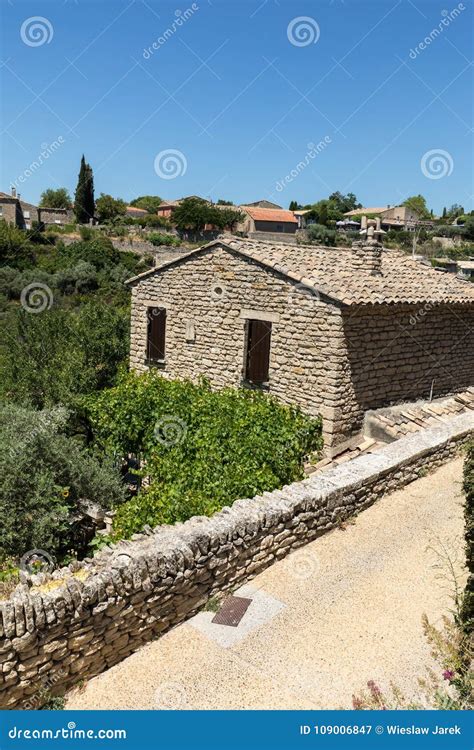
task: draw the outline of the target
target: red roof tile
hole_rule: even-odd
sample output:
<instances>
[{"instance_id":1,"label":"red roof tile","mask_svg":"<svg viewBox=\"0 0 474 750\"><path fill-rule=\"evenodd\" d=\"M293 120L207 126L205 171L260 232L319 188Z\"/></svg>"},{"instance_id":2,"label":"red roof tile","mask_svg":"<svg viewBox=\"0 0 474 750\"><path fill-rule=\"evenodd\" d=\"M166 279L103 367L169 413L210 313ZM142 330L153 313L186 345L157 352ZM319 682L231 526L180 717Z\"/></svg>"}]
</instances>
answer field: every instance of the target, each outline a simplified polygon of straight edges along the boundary
<instances>
[{"instance_id":1,"label":"red roof tile","mask_svg":"<svg viewBox=\"0 0 474 750\"><path fill-rule=\"evenodd\" d=\"M298 222L292 212L288 210L278 209L268 209L250 206L241 206L242 209L253 219L257 221L265 221L289 223L297 224Z\"/></svg>"}]
</instances>

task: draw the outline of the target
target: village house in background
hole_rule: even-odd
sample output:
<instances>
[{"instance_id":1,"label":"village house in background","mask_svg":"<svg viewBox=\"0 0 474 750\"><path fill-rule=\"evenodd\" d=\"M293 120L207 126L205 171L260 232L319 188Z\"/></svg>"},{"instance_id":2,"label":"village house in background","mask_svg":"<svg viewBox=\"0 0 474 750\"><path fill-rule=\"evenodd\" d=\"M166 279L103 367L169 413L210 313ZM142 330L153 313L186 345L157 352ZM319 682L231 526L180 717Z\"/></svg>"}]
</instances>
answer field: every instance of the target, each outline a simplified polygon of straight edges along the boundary
<instances>
[{"instance_id":1,"label":"village house in background","mask_svg":"<svg viewBox=\"0 0 474 750\"><path fill-rule=\"evenodd\" d=\"M136 219L139 218L143 218L149 214L147 210L129 205L127 205L126 210L126 216Z\"/></svg>"},{"instance_id":2,"label":"village house in background","mask_svg":"<svg viewBox=\"0 0 474 750\"><path fill-rule=\"evenodd\" d=\"M245 215L244 220L237 225L237 231L247 235L252 238L258 239L264 235L292 235L293 242L297 242L294 236L298 227L298 221L293 212L288 210L273 208L264 208L259 206L247 205L242 205L238 207Z\"/></svg>"},{"instance_id":3,"label":"village house in background","mask_svg":"<svg viewBox=\"0 0 474 750\"><path fill-rule=\"evenodd\" d=\"M474 285L416 262L399 251L383 249L379 242L369 237L354 243L352 248L276 244L226 235L127 281L132 290L130 366L138 371L156 368L166 377L195 379L204 374L214 386L243 386L271 393L284 402L299 405L307 414L322 416L326 451L330 456L338 453L359 438L366 412L386 405L465 391L473 383L474 369Z\"/></svg>"},{"instance_id":4,"label":"village house in background","mask_svg":"<svg viewBox=\"0 0 474 750\"><path fill-rule=\"evenodd\" d=\"M21 229L31 229L34 222L39 223L45 226L56 225L64 225L72 222L74 215L72 209L53 208L45 207L38 207L21 199L21 195L17 193L16 188L12 187L10 194L4 192L0 192L0 220L3 219L9 223L14 225Z\"/></svg>"},{"instance_id":5,"label":"village house in background","mask_svg":"<svg viewBox=\"0 0 474 750\"><path fill-rule=\"evenodd\" d=\"M433 222L429 220L423 220L418 212L407 206L387 206L385 207L366 207L346 212L344 216L348 219L360 220L362 216L380 217L383 230L400 229L410 231L422 226L429 228L433 226Z\"/></svg>"}]
</instances>

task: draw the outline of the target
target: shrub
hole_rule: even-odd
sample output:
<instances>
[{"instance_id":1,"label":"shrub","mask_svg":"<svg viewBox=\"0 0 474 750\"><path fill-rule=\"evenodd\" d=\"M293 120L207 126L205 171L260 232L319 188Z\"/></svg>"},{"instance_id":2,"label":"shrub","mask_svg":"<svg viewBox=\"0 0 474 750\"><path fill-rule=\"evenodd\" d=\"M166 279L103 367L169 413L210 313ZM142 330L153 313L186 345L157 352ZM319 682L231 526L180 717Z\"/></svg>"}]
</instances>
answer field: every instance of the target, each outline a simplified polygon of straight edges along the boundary
<instances>
[{"instance_id":1,"label":"shrub","mask_svg":"<svg viewBox=\"0 0 474 750\"><path fill-rule=\"evenodd\" d=\"M467 232L466 227L462 226L450 225L438 225L434 231L430 232L431 236L448 237L448 238L463 237L467 236Z\"/></svg>"},{"instance_id":2,"label":"shrub","mask_svg":"<svg viewBox=\"0 0 474 750\"><path fill-rule=\"evenodd\" d=\"M197 385L189 382L168 380L151 371L142 375L131 373L122 378L117 386L87 400L87 410L98 444L111 454L139 454L146 463L146 473L151 479L151 486L118 510L114 530L118 536L128 536L148 524L171 523L184 520L195 514L210 514L239 498L248 497L302 478L304 456L321 448L321 421L304 416L297 408L280 404L273 398L255 391L227 389L214 392L205 381Z\"/></svg>"},{"instance_id":3,"label":"shrub","mask_svg":"<svg viewBox=\"0 0 474 750\"><path fill-rule=\"evenodd\" d=\"M38 408L59 403L74 407L79 396L109 386L113 383L119 365L125 361L128 353L128 339L129 317L127 312L98 302L91 302L74 311L70 311L53 307L38 314L31 314L20 308L11 309L3 322L2 335L6 343L0 358L0 392L4 397L17 403L30 404Z\"/></svg>"},{"instance_id":4,"label":"shrub","mask_svg":"<svg viewBox=\"0 0 474 750\"><path fill-rule=\"evenodd\" d=\"M148 227L157 227L165 228L170 226L170 222L164 217L159 216L155 214L151 214L136 218L131 217L127 217L126 223L130 225Z\"/></svg>"},{"instance_id":5,"label":"shrub","mask_svg":"<svg viewBox=\"0 0 474 750\"><path fill-rule=\"evenodd\" d=\"M27 234L9 223L2 219L0 222L0 263L21 269L30 268L34 263L34 248Z\"/></svg>"},{"instance_id":6,"label":"shrub","mask_svg":"<svg viewBox=\"0 0 474 750\"><path fill-rule=\"evenodd\" d=\"M59 248L58 259L63 267L69 267L81 261L85 261L91 264L98 270L104 269L117 264L120 260L120 253L114 246L110 239L101 235L96 235L90 240L74 242L66 246L62 244Z\"/></svg>"},{"instance_id":7,"label":"shrub","mask_svg":"<svg viewBox=\"0 0 474 750\"><path fill-rule=\"evenodd\" d=\"M179 238L175 236L170 234L156 233L151 233L148 238L151 243L156 246L176 246L181 244Z\"/></svg>"},{"instance_id":8,"label":"shrub","mask_svg":"<svg viewBox=\"0 0 474 750\"><path fill-rule=\"evenodd\" d=\"M124 499L124 491L118 472L106 463L102 463L85 449L77 439L66 434L68 415L65 409L58 407L50 410L36 411L6 404L0 411L0 443L4 446L0 454L0 471L2 478L0 489L0 556L20 556L30 550L37 548L44 549L54 556L67 548L69 540L70 515L77 508L78 499L93 501L107 507Z\"/></svg>"},{"instance_id":9,"label":"shrub","mask_svg":"<svg viewBox=\"0 0 474 750\"><path fill-rule=\"evenodd\" d=\"M310 224L307 228L307 235L310 242L322 244L329 246L335 246L336 242L336 231L320 224Z\"/></svg>"}]
</instances>

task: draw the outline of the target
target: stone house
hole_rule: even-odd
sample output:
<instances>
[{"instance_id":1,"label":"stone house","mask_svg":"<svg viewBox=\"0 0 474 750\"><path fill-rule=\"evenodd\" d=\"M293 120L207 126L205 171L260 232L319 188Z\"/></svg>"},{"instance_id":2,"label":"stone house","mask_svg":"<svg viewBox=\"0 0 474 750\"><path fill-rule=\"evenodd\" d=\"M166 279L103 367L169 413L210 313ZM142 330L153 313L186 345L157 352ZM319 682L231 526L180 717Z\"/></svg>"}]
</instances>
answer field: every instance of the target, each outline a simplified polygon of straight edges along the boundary
<instances>
[{"instance_id":1,"label":"stone house","mask_svg":"<svg viewBox=\"0 0 474 750\"><path fill-rule=\"evenodd\" d=\"M253 202L248 202L243 205L250 207L255 207L271 209L282 209L284 208L280 205L265 199L263 199Z\"/></svg>"},{"instance_id":2,"label":"stone house","mask_svg":"<svg viewBox=\"0 0 474 750\"><path fill-rule=\"evenodd\" d=\"M251 236L256 233L282 233L294 235L298 227L298 221L293 212L285 209L267 208L256 206L241 205L239 208L245 215L243 221L238 224L237 231Z\"/></svg>"},{"instance_id":3,"label":"stone house","mask_svg":"<svg viewBox=\"0 0 474 750\"><path fill-rule=\"evenodd\" d=\"M3 219L21 229L31 229L34 222L41 222L44 226L57 225L64 225L72 222L74 217L72 209L42 207L38 207L21 199L21 195L17 193L16 188L12 187L10 195L0 191L0 220Z\"/></svg>"},{"instance_id":4,"label":"stone house","mask_svg":"<svg viewBox=\"0 0 474 750\"><path fill-rule=\"evenodd\" d=\"M16 190L13 186L10 194L0 191L0 218L22 229L30 229L35 221L39 221L38 212L38 208L34 205L22 200L20 194L17 194Z\"/></svg>"},{"instance_id":5,"label":"stone house","mask_svg":"<svg viewBox=\"0 0 474 750\"><path fill-rule=\"evenodd\" d=\"M384 207L372 207L357 209L345 213L344 216L348 218L352 217L358 220L364 215L376 216L380 217L383 230L398 229L410 231L422 226L429 228L433 226L433 221L422 220L421 216L418 212L407 206L389 206Z\"/></svg>"},{"instance_id":6,"label":"stone house","mask_svg":"<svg viewBox=\"0 0 474 750\"><path fill-rule=\"evenodd\" d=\"M195 379L203 374L217 387L240 386L264 390L284 402L297 404L309 415L321 414L327 453L333 456L359 437L366 411L392 404L462 391L474 383L474 284L420 264L398 251L384 249L376 240L361 240L350 249L295 245L287 246L224 235L204 246L158 266L127 281L132 293L130 366L140 372L155 367L166 377Z\"/></svg>"}]
</instances>

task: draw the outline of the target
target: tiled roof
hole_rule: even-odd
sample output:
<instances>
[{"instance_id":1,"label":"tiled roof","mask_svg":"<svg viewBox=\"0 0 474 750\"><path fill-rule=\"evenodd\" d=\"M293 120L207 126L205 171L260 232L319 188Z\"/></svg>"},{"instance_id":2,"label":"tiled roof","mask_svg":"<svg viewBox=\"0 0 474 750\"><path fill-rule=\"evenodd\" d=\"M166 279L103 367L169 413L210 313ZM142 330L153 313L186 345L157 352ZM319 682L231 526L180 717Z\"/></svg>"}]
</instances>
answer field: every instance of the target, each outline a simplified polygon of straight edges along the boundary
<instances>
[{"instance_id":1,"label":"tiled roof","mask_svg":"<svg viewBox=\"0 0 474 750\"><path fill-rule=\"evenodd\" d=\"M14 200L18 199L16 197L2 191L0 191L0 200L11 199L9 200Z\"/></svg>"},{"instance_id":2,"label":"tiled roof","mask_svg":"<svg viewBox=\"0 0 474 750\"><path fill-rule=\"evenodd\" d=\"M297 223L297 220L292 212L288 210L263 208L251 206L240 206L240 208L246 212L251 218L257 221L265 221L291 223Z\"/></svg>"},{"instance_id":3,"label":"tiled roof","mask_svg":"<svg viewBox=\"0 0 474 750\"><path fill-rule=\"evenodd\" d=\"M350 216L370 214L378 214L388 210L387 205L382 207L364 207L359 209L355 209L351 211L344 213L345 216Z\"/></svg>"},{"instance_id":4,"label":"tiled roof","mask_svg":"<svg viewBox=\"0 0 474 750\"><path fill-rule=\"evenodd\" d=\"M222 235L214 241L183 255L173 263L180 263L202 251L220 245L227 247L268 267L272 268L294 280L328 297L346 305L357 304L419 303L474 303L474 285L451 274L441 273L429 266L421 264L399 251L384 249L382 253L381 275L374 276L359 266L354 251L350 248L333 248L311 245L283 245L242 238L231 235ZM128 281L132 284L167 267L171 263L164 263Z\"/></svg>"}]
</instances>

